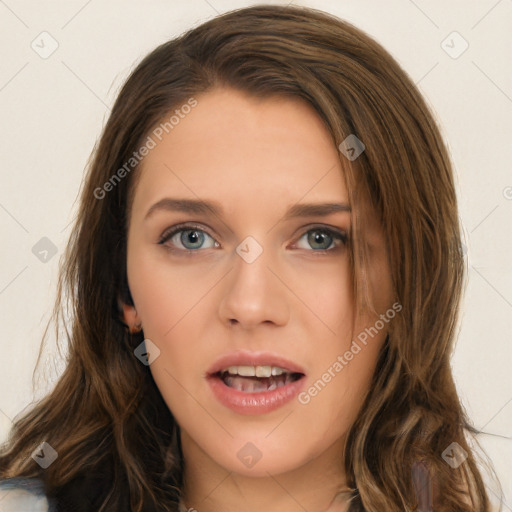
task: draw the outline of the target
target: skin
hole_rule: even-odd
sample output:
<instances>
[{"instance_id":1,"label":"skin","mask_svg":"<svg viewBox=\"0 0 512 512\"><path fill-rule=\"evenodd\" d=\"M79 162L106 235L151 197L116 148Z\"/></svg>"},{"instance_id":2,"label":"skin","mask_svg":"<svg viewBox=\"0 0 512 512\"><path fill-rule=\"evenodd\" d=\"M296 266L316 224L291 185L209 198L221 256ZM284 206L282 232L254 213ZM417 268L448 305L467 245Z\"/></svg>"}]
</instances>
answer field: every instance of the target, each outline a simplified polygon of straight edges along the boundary
<instances>
[{"instance_id":1,"label":"skin","mask_svg":"<svg viewBox=\"0 0 512 512\"><path fill-rule=\"evenodd\" d=\"M293 361L305 368L305 390L321 377L349 347L357 334L379 317L355 316L349 249L335 236L310 244L306 235L319 226L350 234L350 211L283 220L286 209L297 203L349 203L340 156L317 112L303 100L278 97L258 99L239 91L221 88L196 96L198 105L146 155L137 181L129 223L127 260L128 280L135 307L125 306L125 321L131 325L142 322L145 337L157 345L161 353L149 367L164 399L180 426L185 465L184 503L200 512L305 511L346 510L346 505L333 500L337 488L344 486L343 455L345 437L365 397L388 326L382 330L306 405L295 399L274 411L257 416L234 413L215 399L205 379L205 372L220 355L241 349L273 352ZM385 242L377 222L370 214L367 234L370 250L369 280L377 312L383 313L393 304ZM146 217L149 208L164 198L198 199L220 201L223 209L219 216L158 209ZM194 222L206 233L203 245L185 240L192 252L186 253L179 233L164 244L158 243L168 228L184 222ZM264 249L260 256L249 264L234 250L249 235ZM262 458L250 469L236 455L248 441L257 447Z\"/></svg>"}]
</instances>

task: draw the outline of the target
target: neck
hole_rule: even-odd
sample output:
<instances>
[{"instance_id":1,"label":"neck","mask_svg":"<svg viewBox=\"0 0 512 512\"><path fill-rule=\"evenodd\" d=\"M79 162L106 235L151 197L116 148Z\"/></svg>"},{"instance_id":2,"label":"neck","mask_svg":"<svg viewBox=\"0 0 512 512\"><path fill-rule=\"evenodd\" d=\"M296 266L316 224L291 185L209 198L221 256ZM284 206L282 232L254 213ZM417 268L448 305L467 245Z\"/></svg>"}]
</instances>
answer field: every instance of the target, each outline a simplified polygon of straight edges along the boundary
<instances>
[{"instance_id":1,"label":"neck","mask_svg":"<svg viewBox=\"0 0 512 512\"><path fill-rule=\"evenodd\" d=\"M343 447L340 441L327 449L324 453L301 466L290 471L274 475L269 471L265 472L267 476L254 477L228 471L214 461L190 438L182 431L182 445L185 462L183 503L186 510L196 510L200 512L214 512L220 510L228 512L258 512L262 510L269 512L302 512L306 510L317 512L344 512L348 509L346 501L349 495L346 485L342 453Z\"/></svg>"}]
</instances>

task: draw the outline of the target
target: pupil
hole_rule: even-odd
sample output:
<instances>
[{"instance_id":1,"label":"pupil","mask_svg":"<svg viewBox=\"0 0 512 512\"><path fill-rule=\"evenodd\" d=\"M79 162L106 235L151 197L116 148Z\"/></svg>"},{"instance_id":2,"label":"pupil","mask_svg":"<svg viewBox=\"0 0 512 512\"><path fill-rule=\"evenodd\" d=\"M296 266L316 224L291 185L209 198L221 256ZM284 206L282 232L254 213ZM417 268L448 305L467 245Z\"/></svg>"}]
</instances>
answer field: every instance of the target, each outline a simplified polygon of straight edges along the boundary
<instances>
[{"instance_id":1,"label":"pupil","mask_svg":"<svg viewBox=\"0 0 512 512\"><path fill-rule=\"evenodd\" d=\"M194 247L201 246L203 241L204 235L201 233L197 231L187 231L182 233L182 242L185 247L192 245L192 247Z\"/></svg>"},{"instance_id":2,"label":"pupil","mask_svg":"<svg viewBox=\"0 0 512 512\"><path fill-rule=\"evenodd\" d=\"M326 249L329 246L331 242L331 238L327 233L319 231L313 231L309 236L309 241L310 245L314 247L315 244L319 244L322 245L323 243L323 247L319 247L322 249Z\"/></svg>"}]
</instances>

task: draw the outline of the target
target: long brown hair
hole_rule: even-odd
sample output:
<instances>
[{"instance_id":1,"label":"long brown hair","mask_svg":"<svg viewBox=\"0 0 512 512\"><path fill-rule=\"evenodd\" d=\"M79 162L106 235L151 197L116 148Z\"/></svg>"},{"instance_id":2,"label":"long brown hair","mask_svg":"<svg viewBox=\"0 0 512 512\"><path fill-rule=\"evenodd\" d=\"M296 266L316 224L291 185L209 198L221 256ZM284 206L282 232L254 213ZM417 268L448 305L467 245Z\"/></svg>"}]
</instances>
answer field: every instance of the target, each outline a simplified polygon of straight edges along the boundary
<instances>
[{"instance_id":1,"label":"long brown hair","mask_svg":"<svg viewBox=\"0 0 512 512\"><path fill-rule=\"evenodd\" d=\"M378 43L350 24L324 12L307 8L260 5L223 14L154 49L133 71L120 92L91 161L81 195L80 209L63 259L54 316L56 325L67 325L68 364L51 392L14 424L0 457L0 478L35 477L43 479L48 494L74 510L177 510L183 469L178 426L162 398L148 368L133 355L144 334L130 334L121 321L119 299L131 304L126 275L126 237L131 195L136 184L137 165L125 167L156 126L174 110L215 87L230 86L261 98L279 94L300 97L311 104L325 123L337 148L349 135L356 135L366 145L363 154L351 161L339 152L353 209L353 266L358 304L365 305L364 198L369 198L382 224L388 247L392 282L403 311L395 319L381 352L373 382L346 441L345 468L352 494L349 511L388 512L425 508L425 495L434 494L434 510L489 511L489 502L474 452L464 436L478 432L469 421L459 399L450 367L465 272L464 259L451 164L439 131L426 104L410 78ZM43 471L29 455L43 440L59 453L57 460ZM467 460L453 469L441 455L454 442L467 452Z\"/></svg>"}]
</instances>

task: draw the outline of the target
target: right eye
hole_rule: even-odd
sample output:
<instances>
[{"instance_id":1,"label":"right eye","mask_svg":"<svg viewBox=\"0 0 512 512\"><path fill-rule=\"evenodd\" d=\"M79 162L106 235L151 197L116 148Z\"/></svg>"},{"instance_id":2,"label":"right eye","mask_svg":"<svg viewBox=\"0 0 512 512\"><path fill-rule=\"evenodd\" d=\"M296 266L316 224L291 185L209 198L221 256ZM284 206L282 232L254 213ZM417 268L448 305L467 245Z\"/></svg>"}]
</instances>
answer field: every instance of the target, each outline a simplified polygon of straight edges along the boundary
<instances>
[{"instance_id":1,"label":"right eye","mask_svg":"<svg viewBox=\"0 0 512 512\"><path fill-rule=\"evenodd\" d=\"M170 249L174 249L191 252L195 252L200 249L207 249L220 246L217 242L205 231L196 226L186 225L178 225L163 233L158 243L167 247Z\"/></svg>"}]
</instances>

